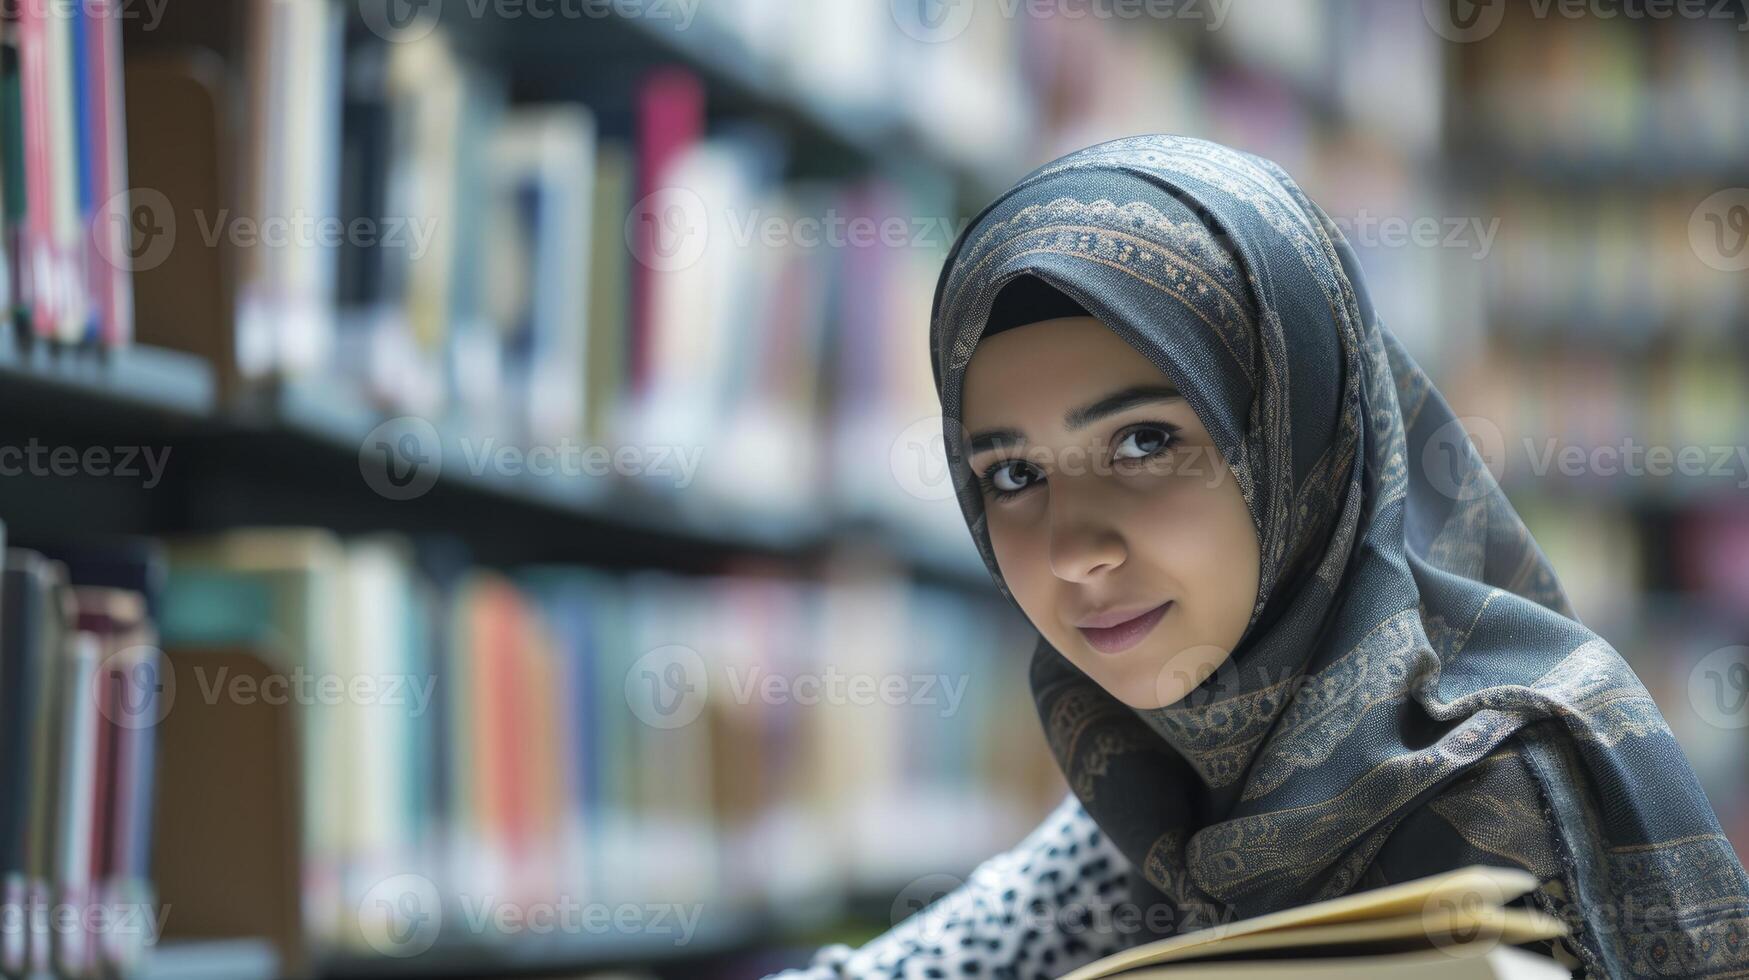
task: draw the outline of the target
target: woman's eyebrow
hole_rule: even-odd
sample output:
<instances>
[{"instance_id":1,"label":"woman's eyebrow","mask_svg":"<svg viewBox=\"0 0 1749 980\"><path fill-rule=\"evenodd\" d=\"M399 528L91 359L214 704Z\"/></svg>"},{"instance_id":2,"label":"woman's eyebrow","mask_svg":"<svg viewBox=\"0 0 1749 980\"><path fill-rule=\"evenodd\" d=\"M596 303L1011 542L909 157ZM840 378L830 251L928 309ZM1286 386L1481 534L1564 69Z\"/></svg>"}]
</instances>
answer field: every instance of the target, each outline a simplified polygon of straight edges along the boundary
<instances>
[{"instance_id":1,"label":"woman's eyebrow","mask_svg":"<svg viewBox=\"0 0 1749 980\"><path fill-rule=\"evenodd\" d=\"M1065 412L1064 425L1070 431L1079 430L1102 418L1128 410L1139 405L1166 401L1181 400L1184 396L1170 384L1148 384L1129 387L1110 394L1087 406Z\"/></svg>"},{"instance_id":2,"label":"woman's eyebrow","mask_svg":"<svg viewBox=\"0 0 1749 980\"><path fill-rule=\"evenodd\" d=\"M1182 399L1183 395L1173 385L1156 383L1132 386L1113 392L1086 406L1070 410L1064 414L1064 426L1070 431L1080 430L1102 418L1129 410L1140 405ZM973 455L993 449L1017 446L1024 442L1023 434L1013 428L1000 428L980 431L972 436L969 442L969 454Z\"/></svg>"}]
</instances>

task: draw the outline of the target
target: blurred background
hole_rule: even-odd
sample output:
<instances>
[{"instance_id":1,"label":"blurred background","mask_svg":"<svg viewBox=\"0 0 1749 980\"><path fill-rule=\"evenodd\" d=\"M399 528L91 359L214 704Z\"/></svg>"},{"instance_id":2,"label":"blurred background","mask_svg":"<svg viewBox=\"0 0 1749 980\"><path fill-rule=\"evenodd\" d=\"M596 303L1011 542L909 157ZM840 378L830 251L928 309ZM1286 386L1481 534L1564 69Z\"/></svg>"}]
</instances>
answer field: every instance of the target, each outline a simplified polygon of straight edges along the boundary
<instances>
[{"instance_id":1,"label":"blurred background","mask_svg":"<svg viewBox=\"0 0 1749 980\"><path fill-rule=\"evenodd\" d=\"M1027 833L1068 792L1042 740L1024 675L1034 633L998 598L953 501L927 353L930 294L953 238L991 197L1037 165L1087 144L1148 131L1203 136L1275 159L1357 245L1379 312L1444 391L1556 567L1582 618L1628 657L1667 715L1741 855L1749 845L1749 343L1749 13L1742 2L1375 0L21 0L0 19L0 134L8 327L0 332L0 514L7 546L0 631L0 853L10 906L103 909L67 931L26 915L0 946L0 969L68 976L755 976L882 933Z\"/></svg>"}]
</instances>

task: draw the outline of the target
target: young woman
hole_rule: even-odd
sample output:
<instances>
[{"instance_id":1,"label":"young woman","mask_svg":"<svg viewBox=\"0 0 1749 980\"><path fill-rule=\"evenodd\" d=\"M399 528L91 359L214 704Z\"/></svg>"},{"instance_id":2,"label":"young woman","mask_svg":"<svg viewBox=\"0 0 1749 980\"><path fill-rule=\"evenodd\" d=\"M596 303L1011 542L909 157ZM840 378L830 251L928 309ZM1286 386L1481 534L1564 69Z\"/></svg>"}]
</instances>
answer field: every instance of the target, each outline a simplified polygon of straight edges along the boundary
<instances>
[{"instance_id":1,"label":"young woman","mask_svg":"<svg viewBox=\"0 0 1749 980\"><path fill-rule=\"evenodd\" d=\"M1351 248L1323 211L1273 162L1202 140L1153 134L1096 144L1038 168L984 209L952 248L934 295L932 354L959 503L996 585L1038 629L1030 682L1049 744L1073 791L1045 824L942 901L858 950L830 945L789 977L1054 976L1135 942L1478 863L1525 868L1542 882L1529 899L1571 926L1570 938L1543 948L1581 974L1600 977L1740 976L1749 971L1749 882L1685 758L1645 688L1614 649L1576 620L1554 572L1430 380L1377 318Z\"/></svg>"}]
</instances>

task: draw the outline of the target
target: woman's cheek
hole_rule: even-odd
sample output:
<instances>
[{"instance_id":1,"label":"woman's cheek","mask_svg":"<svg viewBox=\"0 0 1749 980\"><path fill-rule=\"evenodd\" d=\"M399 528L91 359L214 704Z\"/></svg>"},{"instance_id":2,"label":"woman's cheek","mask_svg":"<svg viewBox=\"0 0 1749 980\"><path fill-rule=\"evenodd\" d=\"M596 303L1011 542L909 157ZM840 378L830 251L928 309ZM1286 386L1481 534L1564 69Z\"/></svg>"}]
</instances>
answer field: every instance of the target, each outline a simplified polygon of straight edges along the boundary
<instances>
[{"instance_id":1,"label":"woman's cheek","mask_svg":"<svg viewBox=\"0 0 1749 980\"><path fill-rule=\"evenodd\" d=\"M1043 529L1031 525L1021 515L1005 509L1003 504L986 503L986 529L999 570L1024 611L1037 622L1041 610L1037 609L1040 594L1048 594L1048 582L1041 581L1051 575L1045 543L1048 539Z\"/></svg>"}]
</instances>

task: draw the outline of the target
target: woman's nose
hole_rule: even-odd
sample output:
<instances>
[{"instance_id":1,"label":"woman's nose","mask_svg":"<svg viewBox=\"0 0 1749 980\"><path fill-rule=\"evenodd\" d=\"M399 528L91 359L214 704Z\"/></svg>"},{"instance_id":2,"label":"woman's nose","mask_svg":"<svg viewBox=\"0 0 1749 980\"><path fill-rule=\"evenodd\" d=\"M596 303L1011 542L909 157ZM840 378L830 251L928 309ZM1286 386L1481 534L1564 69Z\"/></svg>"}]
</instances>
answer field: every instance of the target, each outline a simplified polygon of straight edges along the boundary
<instances>
[{"instance_id":1,"label":"woman's nose","mask_svg":"<svg viewBox=\"0 0 1749 980\"><path fill-rule=\"evenodd\" d=\"M1049 530L1049 558L1054 574L1066 581L1086 581L1108 573L1121 565L1127 557L1127 548L1111 507L1102 503L1091 489L1071 479L1054 479L1048 484Z\"/></svg>"}]
</instances>

